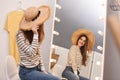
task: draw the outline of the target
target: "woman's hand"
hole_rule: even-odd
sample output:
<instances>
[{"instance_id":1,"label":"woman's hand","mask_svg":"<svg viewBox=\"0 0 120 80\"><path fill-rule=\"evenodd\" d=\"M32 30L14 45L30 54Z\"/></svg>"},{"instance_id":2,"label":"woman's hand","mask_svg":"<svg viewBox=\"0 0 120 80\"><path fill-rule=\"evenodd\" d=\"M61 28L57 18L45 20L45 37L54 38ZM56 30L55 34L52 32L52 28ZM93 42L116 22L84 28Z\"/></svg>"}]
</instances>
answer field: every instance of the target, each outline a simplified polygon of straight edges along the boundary
<instances>
[{"instance_id":1,"label":"woman's hand","mask_svg":"<svg viewBox=\"0 0 120 80\"><path fill-rule=\"evenodd\" d=\"M90 53L92 53L92 48L88 47L87 51L88 49L88 53L92 54Z\"/></svg>"},{"instance_id":2,"label":"woman's hand","mask_svg":"<svg viewBox=\"0 0 120 80\"><path fill-rule=\"evenodd\" d=\"M39 26L35 25L32 27L32 30L34 34L38 34L37 30L39 29Z\"/></svg>"},{"instance_id":3,"label":"woman's hand","mask_svg":"<svg viewBox=\"0 0 120 80\"><path fill-rule=\"evenodd\" d=\"M48 72L44 70L45 71L41 71L44 72L46 74L48 74Z\"/></svg>"},{"instance_id":4,"label":"woman's hand","mask_svg":"<svg viewBox=\"0 0 120 80\"><path fill-rule=\"evenodd\" d=\"M93 50L88 50L88 54L89 52L91 55L92 51Z\"/></svg>"}]
</instances>

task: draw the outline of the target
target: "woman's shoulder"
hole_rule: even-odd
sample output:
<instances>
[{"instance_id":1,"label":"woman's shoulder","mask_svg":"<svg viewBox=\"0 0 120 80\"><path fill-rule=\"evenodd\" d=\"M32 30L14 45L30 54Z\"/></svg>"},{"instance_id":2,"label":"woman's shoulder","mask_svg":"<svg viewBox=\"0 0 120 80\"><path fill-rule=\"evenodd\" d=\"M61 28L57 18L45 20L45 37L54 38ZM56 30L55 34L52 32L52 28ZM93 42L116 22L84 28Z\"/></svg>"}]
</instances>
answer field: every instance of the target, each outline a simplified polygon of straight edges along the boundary
<instances>
[{"instance_id":1,"label":"woman's shoulder","mask_svg":"<svg viewBox=\"0 0 120 80\"><path fill-rule=\"evenodd\" d=\"M77 45L72 45L71 48L73 49L74 47L74 49L78 48Z\"/></svg>"},{"instance_id":2,"label":"woman's shoulder","mask_svg":"<svg viewBox=\"0 0 120 80\"><path fill-rule=\"evenodd\" d=\"M22 34L24 33L20 30L18 30L16 34L17 37L19 35Z\"/></svg>"}]
</instances>

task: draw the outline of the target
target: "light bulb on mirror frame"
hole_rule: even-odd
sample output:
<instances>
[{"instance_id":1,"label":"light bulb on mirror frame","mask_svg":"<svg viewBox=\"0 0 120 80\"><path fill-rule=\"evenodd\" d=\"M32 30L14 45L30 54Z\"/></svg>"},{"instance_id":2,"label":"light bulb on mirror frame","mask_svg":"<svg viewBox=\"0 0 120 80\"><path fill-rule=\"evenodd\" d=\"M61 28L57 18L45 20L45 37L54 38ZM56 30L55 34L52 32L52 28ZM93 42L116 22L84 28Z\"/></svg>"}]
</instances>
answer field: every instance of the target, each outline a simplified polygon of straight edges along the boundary
<instances>
[{"instance_id":1,"label":"light bulb on mirror frame","mask_svg":"<svg viewBox=\"0 0 120 80\"><path fill-rule=\"evenodd\" d=\"M54 20L58 22L60 22L60 19L56 17L54 17Z\"/></svg>"},{"instance_id":2,"label":"light bulb on mirror frame","mask_svg":"<svg viewBox=\"0 0 120 80\"><path fill-rule=\"evenodd\" d=\"M55 31L53 31L53 34L58 36L59 34L59 32Z\"/></svg>"},{"instance_id":3,"label":"light bulb on mirror frame","mask_svg":"<svg viewBox=\"0 0 120 80\"><path fill-rule=\"evenodd\" d=\"M51 47L52 48L56 49L58 47L56 45L52 44Z\"/></svg>"},{"instance_id":4,"label":"light bulb on mirror frame","mask_svg":"<svg viewBox=\"0 0 120 80\"><path fill-rule=\"evenodd\" d=\"M95 79L96 80L100 80L100 77L96 76Z\"/></svg>"},{"instance_id":5,"label":"light bulb on mirror frame","mask_svg":"<svg viewBox=\"0 0 120 80\"><path fill-rule=\"evenodd\" d=\"M101 64L100 61L96 61L96 65L100 66L99 65Z\"/></svg>"},{"instance_id":6,"label":"light bulb on mirror frame","mask_svg":"<svg viewBox=\"0 0 120 80\"><path fill-rule=\"evenodd\" d=\"M97 49L101 51L104 49L100 46L97 46Z\"/></svg>"},{"instance_id":7,"label":"light bulb on mirror frame","mask_svg":"<svg viewBox=\"0 0 120 80\"><path fill-rule=\"evenodd\" d=\"M98 30L98 34L102 36L105 34L100 30Z\"/></svg>"},{"instance_id":8,"label":"light bulb on mirror frame","mask_svg":"<svg viewBox=\"0 0 120 80\"><path fill-rule=\"evenodd\" d=\"M55 45L53 43L51 47L54 48L55 48Z\"/></svg>"},{"instance_id":9,"label":"light bulb on mirror frame","mask_svg":"<svg viewBox=\"0 0 120 80\"><path fill-rule=\"evenodd\" d=\"M62 7L58 4L56 4L56 8L61 9Z\"/></svg>"}]
</instances>

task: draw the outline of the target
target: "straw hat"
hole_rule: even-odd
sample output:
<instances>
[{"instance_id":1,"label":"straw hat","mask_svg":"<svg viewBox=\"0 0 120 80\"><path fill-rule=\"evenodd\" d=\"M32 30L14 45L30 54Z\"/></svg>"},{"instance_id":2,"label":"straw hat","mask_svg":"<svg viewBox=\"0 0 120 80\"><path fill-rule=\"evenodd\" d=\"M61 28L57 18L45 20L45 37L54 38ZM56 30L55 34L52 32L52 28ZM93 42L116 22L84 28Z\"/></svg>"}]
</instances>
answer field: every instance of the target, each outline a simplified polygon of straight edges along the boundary
<instances>
[{"instance_id":1,"label":"straw hat","mask_svg":"<svg viewBox=\"0 0 120 80\"><path fill-rule=\"evenodd\" d=\"M38 8L36 7L31 7L26 10L25 11L23 19L21 21L20 25L20 29L25 30L31 30L33 26L34 25L38 25L43 24L47 19L48 21L48 19L50 16L50 7L49 7L45 5L39 7Z\"/></svg>"},{"instance_id":2,"label":"straw hat","mask_svg":"<svg viewBox=\"0 0 120 80\"><path fill-rule=\"evenodd\" d=\"M77 40L79 37L79 36L84 34L85 35L88 37L88 47L91 51L94 45L94 40L95 42L94 38L94 34L88 30L84 29L80 29L76 31L75 31L72 36L72 44L75 45L76 45L77 41Z\"/></svg>"}]
</instances>

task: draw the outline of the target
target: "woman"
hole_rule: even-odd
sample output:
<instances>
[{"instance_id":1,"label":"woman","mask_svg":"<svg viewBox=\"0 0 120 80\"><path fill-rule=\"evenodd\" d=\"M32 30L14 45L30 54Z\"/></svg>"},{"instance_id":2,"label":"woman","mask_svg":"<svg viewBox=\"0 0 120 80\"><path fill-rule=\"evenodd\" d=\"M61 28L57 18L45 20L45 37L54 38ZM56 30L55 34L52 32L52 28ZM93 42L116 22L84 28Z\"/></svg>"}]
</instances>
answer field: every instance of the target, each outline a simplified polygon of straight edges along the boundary
<instances>
[{"instance_id":1,"label":"woman","mask_svg":"<svg viewBox=\"0 0 120 80\"><path fill-rule=\"evenodd\" d=\"M60 80L60 79L47 72L44 67L44 66L41 55L40 54L39 48L40 48L39 46L41 43L44 37L44 28L43 23L49 18L50 12L50 8L47 6L42 6L38 8L35 7L31 7L26 10L23 18L20 24L20 29L16 35L17 43L20 55L20 66L19 75L21 80Z\"/></svg>"},{"instance_id":2,"label":"woman","mask_svg":"<svg viewBox=\"0 0 120 80\"><path fill-rule=\"evenodd\" d=\"M92 48L94 44L94 38L93 34L89 31L84 29L79 29L81 30L78 30L73 33L72 40L72 44L73 44L70 49L68 54L68 58L67 65L65 69L62 74L62 77L67 78L69 80L88 80L87 78L81 77L80 76L80 69L82 65L86 66L90 58L90 56L92 53Z\"/></svg>"}]
</instances>

